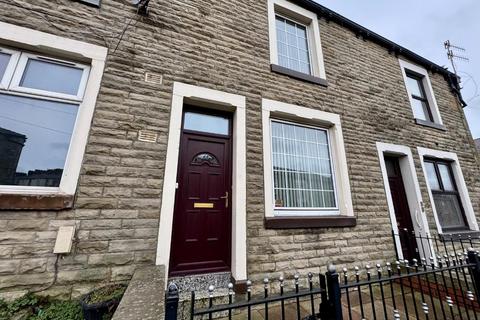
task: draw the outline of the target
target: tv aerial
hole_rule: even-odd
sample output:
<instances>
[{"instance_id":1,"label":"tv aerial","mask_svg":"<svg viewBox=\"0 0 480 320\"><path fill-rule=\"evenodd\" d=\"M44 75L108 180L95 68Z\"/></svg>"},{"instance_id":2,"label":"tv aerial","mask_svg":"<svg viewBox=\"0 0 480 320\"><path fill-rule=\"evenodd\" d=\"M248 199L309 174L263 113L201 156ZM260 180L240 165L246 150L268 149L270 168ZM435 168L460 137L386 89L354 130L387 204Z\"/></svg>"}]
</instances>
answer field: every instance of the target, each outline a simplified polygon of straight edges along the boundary
<instances>
[{"instance_id":1,"label":"tv aerial","mask_svg":"<svg viewBox=\"0 0 480 320\"><path fill-rule=\"evenodd\" d=\"M455 65L455 60L457 60L467 62L469 61L469 58L465 56L457 54L457 52L466 52L465 48L461 47L451 44L450 40L448 40L444 42L444 46L447 51L447 56L450 61L452 65L453 70L455 74L458 78L456 63Z\"/></svg>"}]
</instances>

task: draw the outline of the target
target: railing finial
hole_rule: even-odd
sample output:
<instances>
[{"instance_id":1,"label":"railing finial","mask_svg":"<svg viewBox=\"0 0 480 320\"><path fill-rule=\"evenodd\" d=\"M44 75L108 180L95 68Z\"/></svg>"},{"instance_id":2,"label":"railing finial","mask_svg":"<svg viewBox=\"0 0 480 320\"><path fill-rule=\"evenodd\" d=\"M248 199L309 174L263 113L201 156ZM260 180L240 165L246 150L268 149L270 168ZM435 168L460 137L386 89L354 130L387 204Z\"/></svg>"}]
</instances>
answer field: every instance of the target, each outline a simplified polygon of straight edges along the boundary
<instances>
[{"instance_id":1,"label":"railing finial","mask_svg":"<svg viewBox=\"0 0 480 320\"><path fill-rule=\"evenodd\" d=\"M332 262L330 265L329 263L327 270L331 273L336 273L336 267Z\"/></svg>"},{"instance_id":2,"label":"railing finial","mask_svg":"<svg viewBox=\"0 0 480 320\"><path fill-rule=\"evenodd\" d=\"M209 285L208 290L210 299L211 297L212 299L213 295L215 288L213 285Z\"/></svg>"},{"instance_id":3,"label":"railing finial","mask_svg":"<svg viewBox=\"0 0 480 320\"><path fill-rule=\"evenodd\" d=\"M393 312L394 313L393 318L395 319L399 319L401 318L398 310L395 309Z\"/></svg>"},{"instance_id":4,"label":"railing finial","mask_svg":"<svg viewBox=\"0 0 480 320\"><path fill-rule=\"evenodd\" d=\"M170 295L177 294L179 290L177 284L173 282L170 282L168 286L168 292Z\"/></svg>"},{"instance_id":5,"label":"railing finial","mask_svg":"<svg viewBox=\"0 0 480 320\"><path fill-rule=\"evenodd\" d=\"M427 303L423 302L422 303L422 309L425 314L428 315L429 311L429 308Z\"/></svg>"}]
</instances>

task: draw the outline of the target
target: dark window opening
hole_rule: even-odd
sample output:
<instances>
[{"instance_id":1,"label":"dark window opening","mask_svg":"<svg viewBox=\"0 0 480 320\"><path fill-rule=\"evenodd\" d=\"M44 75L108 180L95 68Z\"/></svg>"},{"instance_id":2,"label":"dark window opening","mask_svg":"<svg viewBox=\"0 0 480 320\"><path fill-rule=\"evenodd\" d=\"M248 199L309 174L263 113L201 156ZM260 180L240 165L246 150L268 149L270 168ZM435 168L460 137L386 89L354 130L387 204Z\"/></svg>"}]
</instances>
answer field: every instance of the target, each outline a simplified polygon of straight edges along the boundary
<instances>
[{"instance_id":1,"label":"dark window opening","mask_svg":"<svg viewBox=\"0 0 480 320\"><path fill-rule=\"evenodd\" d=\"M438 218L444 232L460 231L469 230L467 221L453 173L450 162L433 159L429 159L425 161L425 165L428 181L434 200Z\"/></svg>"},{"instance_id":2,"label":"dark window opening","mask_svg":"<svg viewBox=\"0 0 480 320\"><path fill-rule=\"evenodd\" d=\"M423 77L408 71L406 71L407 79L407 86L412 99L412 106L415 117L421 120L427 121L434 122L433 116L431 110L423 83Z\"/></svg>"}]
</instances>

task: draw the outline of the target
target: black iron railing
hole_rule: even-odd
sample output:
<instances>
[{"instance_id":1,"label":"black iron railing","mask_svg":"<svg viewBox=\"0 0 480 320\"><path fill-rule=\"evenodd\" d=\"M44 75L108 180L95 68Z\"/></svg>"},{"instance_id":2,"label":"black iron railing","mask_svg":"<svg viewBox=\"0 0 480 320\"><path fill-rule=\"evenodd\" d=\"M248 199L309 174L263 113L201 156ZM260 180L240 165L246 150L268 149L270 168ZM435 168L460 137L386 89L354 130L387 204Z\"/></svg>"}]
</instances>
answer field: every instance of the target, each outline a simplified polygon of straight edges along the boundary
<instances>
[{"instance_id":1,"label":"black iron railing","mask_svg":"<svg viewBox=\"0 0 480 320\"><path fill-rule=\"evenodd\" d=\"M417 233L414 231L406 229L400 229L397 231L392 230L392 236L397 259L408 259L413 260L415 257L417 260L424 258L428 260L432 257L434 258L455 255L455 256L459 253L465 253L468 248L480 248L480 237L466 233L456 234L443 234L439 236L434 235ZM409 252L411 256L406 256ZM399 255L401 251L403 255Z\"/></svg>"},{"instance_id":2,"label":"black iron railing","mask_svg":"<svg viewBox=\"0 0 480 320\"><path fill-rule=\"evenodd\" d=\"M337 314L336 319L352 319L356 318L353 312L356 306L358 315L363 319L395 319L415 317L417 319L477 319L480 308L478 297L478 277L480 264L477 252L471 251L467 257L462 254L448 258L439 258L436 264L433 259L428 263L424 259L420 265L417 260L409 261L399 261L393 264L388 263L382 268L378 263L374 269L366 265L366 274L362 276L359 268L355 268L352 273L343 268L343 282L333 281L345 297L347 315ZM340 297L335 297L335 305L341 304ZM331 272L327 274L327 280L336 274ZM351 301L353 297L359 302L355 305Z\"/></svg>"},{"instance_id":3,"label":"black iron railing","mask_svg":"<svg viewBox=\"0 0 480 320\"><path fill-rule=\"evenodd\" d=\"M300 287L300 279L298 275L295 275L293 283L293 290L288 292L285 289L285 280L281 277L278 281L277 285L278 293L272 295L270 289L271 281L267 277L263 281L263 295L255 297L252 296L252 283L247 280L247 291L244 297L234 294L233 289L233 285L229 283L228 303L218 305L214 305L214 290L213 285L209 287L208 307L203 307L197 308L195 303L196 297L195 292L191 292L191 320L198 316L208 316L209 320L216 316L221 315L223 311L228 319L232 319L233 311L243 311L246 319L252 319L252 311L256 306L263 313L264 319L268 320L270 315L269 308L273 303L280 307L279 315L282 319L286 319L286 305L292 306L295 310L297 320L302 318L300 302L306 299L310 301L310 316L313 320L319 309L315 305L315 298L326 299L325 276L320 274L319 279L318 286L314 286L313 274L309 273L307 279L308 285L305 289Z\"/></svg>"},{"instance_id":4,"label":"black iron railing","mask_svg":"<svg viewBox=\"0 0 480 320\"><path fill-rule=\"evenodd\" d=\"M285 290L286 281L282 278L274 282L266 278L263 284L263 292L258 296L252 296L252 283L248 281L246 295L236 295L233 291L233 285L229 284L226 301L216 302L214 288L210 286L206 306L196 303L197 296L195 292L191 293L189 319L221 318L226 319L254 319L253 312L260 313L264 319L300 320L305 319L409 319L414 317L418 319L444 319L477 320L480 313L480 258L478 252L471 249L450 256L408 261L404 260L382 266L378 264L373 268L368 265L364 268L355 267L351 272L345 268L339 274L334 266L330 265L327 272L318 276L318 284L314 279L314 274L308 274L306 287L301 288L299 275L295 276L292 290ZM165 320L177 320L178 292L175 285L171 284L167 293ZM278 290L271 291L273 284Z\"/></svg>"}]
</instances>

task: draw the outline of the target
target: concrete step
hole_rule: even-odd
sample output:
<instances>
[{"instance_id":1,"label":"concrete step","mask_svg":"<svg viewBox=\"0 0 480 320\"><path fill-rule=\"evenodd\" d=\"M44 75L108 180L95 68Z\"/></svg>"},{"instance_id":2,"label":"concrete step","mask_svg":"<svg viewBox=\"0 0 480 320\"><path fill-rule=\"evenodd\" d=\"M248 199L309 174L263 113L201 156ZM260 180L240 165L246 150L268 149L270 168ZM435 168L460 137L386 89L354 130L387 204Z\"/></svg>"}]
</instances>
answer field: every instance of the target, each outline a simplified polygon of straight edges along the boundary
<instances>
[{"instance_id":1,"label":"concrete step","mask_svg":"<svg viewBox=\"0 0 480 320\"><path fill-rule=\"evenodd\" d=\"M208 286L213 285L215 289L212 293L214 304L222 304L228 302L228 284L231 280L231 272L223 272L221 273L215 273L177 277L172 277L168 279L168 283L174 282L178 286L180 298L178 311L178 319L190 319L191 297L191 291L195 291L195 303L196 309L207 307L209 302L209 297ZM226 315L223 313L213 317L216 318Z\"/></svg>"},{"instance_id":2,"label":"concrete step","mask_svg":"<svg viewBox=\"0 0 480 320\"><path fill-rule=\"evenodd\" d=\"M202 292L207 292L210 285L213 285L215 289L228 289L228 283L231 282L231 272L221 272L219 273L213 273L194 275L179 277L172 277L168 279L168 283L174 282L177 286L181 295L188 293L189 296L192 290L199 294Z\"/></svg>"}]
</instances>

